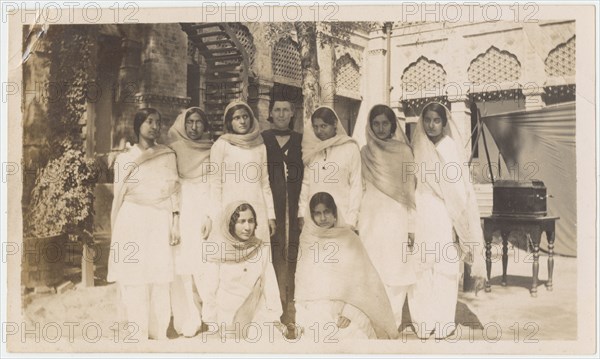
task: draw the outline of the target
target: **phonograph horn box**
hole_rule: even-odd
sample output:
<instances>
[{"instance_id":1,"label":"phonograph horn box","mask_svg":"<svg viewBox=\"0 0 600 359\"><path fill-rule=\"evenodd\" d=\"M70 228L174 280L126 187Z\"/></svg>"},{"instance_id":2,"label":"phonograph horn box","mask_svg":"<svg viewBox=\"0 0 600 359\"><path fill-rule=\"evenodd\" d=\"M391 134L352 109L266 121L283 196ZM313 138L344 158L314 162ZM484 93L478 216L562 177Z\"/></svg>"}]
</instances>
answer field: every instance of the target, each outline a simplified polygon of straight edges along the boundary
<instances>
[{"instance_id":1,"label":"phonograph horn box","mask_svg":"<svg viewBox=\"0 0 600 359\"><path fill-rule=\"evenodd\" d=\"M493 208L492 215L496 216L519 217L542 217L547 215L547 189L542 181L533 179L535 180L518 181L512 180L498 180L494 183L493 190Z\"/></svg>"}]
</instances>

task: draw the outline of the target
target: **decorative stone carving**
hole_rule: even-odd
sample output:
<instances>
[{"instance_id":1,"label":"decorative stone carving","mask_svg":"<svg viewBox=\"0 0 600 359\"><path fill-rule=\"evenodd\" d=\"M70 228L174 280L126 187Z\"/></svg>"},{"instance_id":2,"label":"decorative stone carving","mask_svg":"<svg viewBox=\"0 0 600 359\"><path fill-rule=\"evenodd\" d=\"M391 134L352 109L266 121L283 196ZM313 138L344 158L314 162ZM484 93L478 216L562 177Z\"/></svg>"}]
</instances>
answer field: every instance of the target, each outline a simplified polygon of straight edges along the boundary
<instances>
[{"instance_id":1,"label":"decorative stone carving","mask_svg":"<svg viewBox=\"0 0 600 359\"><path fill-rule=\"evenodd\" d=\"M354 60L350 55L346 54L336 61L334 69L336 86L337 92L343 92L343 90L349 91L355 93L360 93L360 83L361 79L359 67Z\"/></svg>"},{"instance_id":2,"label":"decorative stone carving","mask_svg":"<svg viewBox=\"0 0 600 359\"><path fill-rule=\"evenodd\" d=\"M566 42L559 45L551 51L545 61L545 70L547 75L555 77L568 76L576 76L576 50L575 35Z\"/></svg>"},{"instance_id":3,"label":"decorative stone carving","mask_svg":"<svg viewBox=\"0 0 600 359\"><path fill-rule=\"evenodd\" d=\"M373 49L375 50L371 50L367 53L370 55L378 55L385 56L386 52L386 50L384 49Z\"/></svg>"},{"instance_id":4,"label":"decorative stone carving","mask_svg":"<svg viewBox=\"0 0 600 359\"><path fill-rule=\"evenodd\" d=\"M338 61L345 56L349 56L354 62L360 70L362 67L362 57L363 49L353 46L344 46L338 45L334 47L335 62Z\"/></svg>"},{"instance_id":5,"label":"decorative stone carving","mask_svg":"<svg viewBox=\"0 0 600 359\"><path fill-rule=\"evenodd\" d=\"M422 90L441 89L447 82L447 75L442 65L432 60L430 60L423 56L421 56L418 60L410 64L404 71L402 77L403 88L408 88L409 85L412 90Z\"/></svg>"},{"instance_id":6,"label":"decorative stone carving","mask_svg":"<svg viewBox=\"0 0 600 359\"><path fill-rule=\"evenodd\" d=\"M297 45L293 40L288 37L286 37L279 40L274 46L272 53L273 76L279 76L296 81L302 81L302 74L300 56Z\"/></svg>"},{"instance_id":7,"label":"decorative stone carving","mask_svg":"<svg viewBox=\"0 0 600 359\"><path fill-rule=\"evenodd\" d=\"M512 81L516 81L520 78L521 72L521 65L516 56L507 51L502 51L492 45L485 53L477 56L471 63L467 71L469 80L472 83L480 84L487 83L498 83Z\"/></svg>"}]
</instances>

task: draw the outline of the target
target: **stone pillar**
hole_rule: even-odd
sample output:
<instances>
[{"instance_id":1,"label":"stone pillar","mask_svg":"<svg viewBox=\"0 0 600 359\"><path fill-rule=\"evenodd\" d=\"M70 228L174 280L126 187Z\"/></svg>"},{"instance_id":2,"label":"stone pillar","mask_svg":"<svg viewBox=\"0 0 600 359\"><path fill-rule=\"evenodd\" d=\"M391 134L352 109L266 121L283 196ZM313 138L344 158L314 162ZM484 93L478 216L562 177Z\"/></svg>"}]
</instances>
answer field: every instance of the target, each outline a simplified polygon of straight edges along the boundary
<instances>
[{"instance_id":1,"label":"stone pillar","mask_svg":"<svg viewBox=\"0 0 600 359\"><path fill-rule=\"evenodd\" d=\"M199 90L199 107L204 110L206 109L205 102L206 104L206 74L208 66L205 60L204 61L204 57L200 56L199 73L199 84L198 82Z\"/></svg>"},{"instance_id":2,"label":"stone pillar","mask_svg":"<svg viewBox=\"0 0 600 359\"><path fill-rule=\"evenodd\" d=\"M364 129L366 124L368 113L373 105L385 102L386 89L385 88L385 73L386 57L385 42L382 34L380 37L373 39L369 42L369 50L365 52L367 55L363 65L362 75L364 83L361 87L363 98L356 122L355 128L359 130L353 132L353 137L361 146L366 144L366 137Z\"/></svg>"},{"instance_id":3,"label":"stone pillar","mask_svg":"<svg viewBox=\"0 0 600 359\"><path fill-rule=\"evenodd\" d=\"M129 133L128 128L132 128L131 119L137 108L137 106L134 100L134 96L139 90L141 85L138 77L141 58L140 59L142 45L138 40L130 38L122 38L122 58L118 76L118 85L116 94L117 98L116 121L114 125L111 148L117 151L123 149L126 141L132 142L135 139L127 137Z\"/></svg>"},{"instance_id":4,"label":"stone pillar","mask_svg":"<svg viewBox=\"0 0 600 359\"><path fill-rule=\"evenodd\" d=\"M146 30L142 43L140 75L141 73L141 84L139 92L134 96L139 107L153 107L161 113L162 121L160 143L166 143L168 130L182 110L189 106L190 100L187 96L187 36L178 23L170 23L168 24L158 24L144 25Z\"/></svg>"},{"instance_id":5,"label":"stone pillar","mask_svg":"<svg viewBox=\"0 0 600 359\"><path fill-rule=\"evenodd\" d=\"M543 108L545 104L543 96L544 94L544 84L546 80L545 65L544 61L547 55L547 52L540 53L537 46L526 46L526 56L522 63L522 77L520 82L523 86L523 93L525 97L525 106L526 110L534 110ZM531 44L542 43L545 37L537 23L525 23L523 29L524 32Z\"/></svg>"},{"instance_id":6,"label":"stone pillar","mask_svg":"<svg viewBox=\"0 0 600 359\"><path fill-rule=\"evenodd\" d=\"M451 32L448 37L448 45L447 47L451 53L447 54L449 61L443 64L447 74L446 83L436 96L448 96L448 100L451 102L460 102L470 91L470 84L467 71L471 60L473 60L467 56L467 51L463 50L469 46L463 35L457 32Z\"/></svg>"},{"instance_id":7,"label":"stone pillar","mask_svg":"<svg viewBox=\"0 0 600 359\"><path fill-rule=\"evenodd\" d=\"M122 49L123 53L119 75L119 87L118 98L121 99L127 95L126 87L130 84L137 85L137 75L140 65L141 44L140 41L129 38L122 38ZM136 87L136 92L139 91Z\"/></svg>"},{"instance_id":8,"label":"stone pillar","mask_svg":"<svg viewBox=\"0 0 600 359\"><path fill-rule=\"evenodd\" d=\"M387 51L383 48L376 48L368 51L367 66L368 80L366 88L367 98L367 102L370 104L384 103L386 95L384 72Z\"/></svg>"},{"instance_id":9,"label":"stone pillar","mask_svg":"<svg viewBox=\"0 0 600 359\"><path fill-rule=\"evenodd\" d=\"M465 154L466 158L463 160L468 161L471 153L471 114L470 107L468 103L468 99L465 95L461 97L452 99L455 100L451 102L451 111L452 117L457 126L461 136L462 140L461 147L465 148Z\"/></svg>"},{"instance_id":10,"label":"stone pillar","mask_svg":"<svg viewBox=\"0 0 600 359\"><path fill-rule=\"evenodd\" d=\"M333 60L334 58L333 51L330 45L325 45L325 47L317 46L318 60L320 71L321 104L325 106L329 106L333 108L335 103L335 90L336 86L335 81Z\"/></svg>"},{"instance_id":11,"label":"stone pillar","mask_svg":"<svg viewBox=\"0 0 600 359\"><path fill-rule=\"evenodd\" d=\"M398 126L400 126L403 132L408 135L407 126L408 121L405 115L403 105L401 101L392 101L390 106L394 111L398 120Z\"/></svg>"},{"instance_id":12,"label":"stone pillar","mask_svg":"<svg viewBox=\"0 0 600 359\"><path fill-rule=\"evenodd\" d=\"M271 101L271 93L274 83L270 81L259 79L257 83L258 92L256 102L255 116L258 118L261 130L262 131L270 129L271 127L270 123L268 122L270 101Z\"/></svg>"}]
</instances>

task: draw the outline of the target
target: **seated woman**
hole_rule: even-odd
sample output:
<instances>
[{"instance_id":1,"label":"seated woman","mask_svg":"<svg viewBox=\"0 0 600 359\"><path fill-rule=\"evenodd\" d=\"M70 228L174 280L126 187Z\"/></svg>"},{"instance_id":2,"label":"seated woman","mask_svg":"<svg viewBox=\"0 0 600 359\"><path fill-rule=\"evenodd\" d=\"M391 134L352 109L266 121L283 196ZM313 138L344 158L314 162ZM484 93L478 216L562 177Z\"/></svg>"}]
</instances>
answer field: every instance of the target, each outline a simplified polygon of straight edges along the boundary
<instances>
[{"instance_id":1,"label":"seated woman","mask_svg":"<svg viewBox=\"0 0 600 359\"><path fill-rule=\"evenodd\" d=\"M305 337L313 336L307 331L332 334L331 323L335 323L334 334L330 339L385 339L396 338L398 334L390 304L383 285L358 236L344 221L333 198L329 193L319 192L312 196L309 204L311 219L306 221L300 239L300 253L297 267L295 295L298 325L302 327Z\"/></svg>"},{"instance_id":2,"label":"seated woman","mask_svg":"<svg viewBox=\"0 0 600 359\"><path fill-rule=\"evenodd\" d=\"M216 322L206 322L211 331L219 331L222 336L246 337L247 331L257 324L262 332L269 329L265 326L272 324L284 333L285 327L278 321L283 313L275 274L270 258L270 250L268 243L256 237L257 219L255 209L248 203L241 200L228 204L220 217L220 226L205 244L205 248L203 261L206 261L205 275L207 287L204 291L203 306L209 306L208 312L216 313Z\"/></svg>"}]
</instances>

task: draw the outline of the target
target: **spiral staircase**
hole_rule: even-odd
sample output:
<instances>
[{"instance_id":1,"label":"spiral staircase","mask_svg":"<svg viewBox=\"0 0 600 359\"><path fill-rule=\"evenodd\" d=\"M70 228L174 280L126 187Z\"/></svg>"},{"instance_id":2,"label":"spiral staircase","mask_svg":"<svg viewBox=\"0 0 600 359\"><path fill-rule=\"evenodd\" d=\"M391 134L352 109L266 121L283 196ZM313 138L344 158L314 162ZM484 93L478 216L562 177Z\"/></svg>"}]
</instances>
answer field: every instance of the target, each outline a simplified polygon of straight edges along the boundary
<instances>
[{"instance_id":1,"label":"spiral staircase","mask_svg":"<svg viewBox=\"0 0 600 359\"><path fill-rule=\"evenodd\" d=\"M182 30L188 34L188 39L198 48L199 52L204 58L207 64L205 83L206 87L204 109L206 113L214 135L217 137L223 133L222 117L225 108L230 101L238 99L247 100L249 63L248 56L243 45L239 40L234 29L226 23L181 23Z\"/></svg>"}]
</instances>

